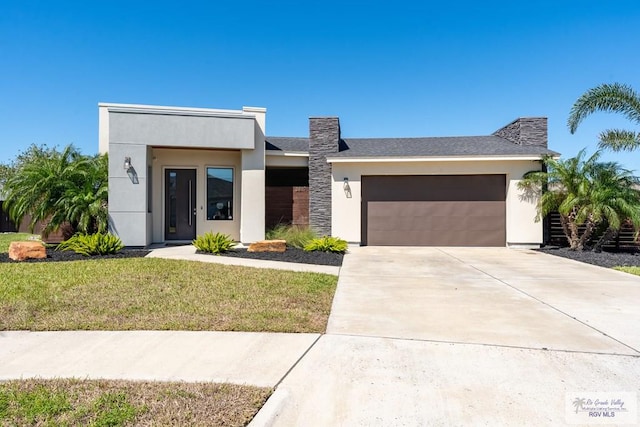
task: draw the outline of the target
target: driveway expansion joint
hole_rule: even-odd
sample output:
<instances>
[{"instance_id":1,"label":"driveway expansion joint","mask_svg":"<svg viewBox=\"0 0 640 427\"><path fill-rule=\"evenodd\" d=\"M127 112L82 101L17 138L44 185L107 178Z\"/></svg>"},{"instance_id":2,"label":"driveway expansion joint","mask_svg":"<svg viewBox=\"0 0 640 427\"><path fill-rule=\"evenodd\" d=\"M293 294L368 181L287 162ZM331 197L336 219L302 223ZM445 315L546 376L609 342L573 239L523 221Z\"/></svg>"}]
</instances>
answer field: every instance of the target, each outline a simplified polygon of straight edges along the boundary
<instances>
[{"instance_id":1,"label":"driveway expansion joint","mask_svg":"<svg viewBox=\"0 0 640 427\"><path fill-rule=\"evenodd\" d=\"M441 344L460 345L501 348L520 350L526 350L553 353L586 354L593 355L600 355L624 357L640 358L640 352L635 352L638 354L625 354L609 352L585 351L576 350L558 349L543 347L531 347L511 345L487 343L471 342L453 341L419 338L413 338L373 335L341 333L327 333L326 336L337 336L357 338L375 338L399 341L408 341Z\"/></svg>"},{"instance_id":2,"label":"driveway expansion joint","mask_svg":"<svg viewBox=\"0 0 640 427\"><path fill-rule=\"evenodd\" d=\"M291 366L284 374L280 379L273 387L274 390L278 388L278 387L285 379L291 372L309 352L316 344L324 334L319 334L319 335Z\"/></svg>"}]
</instances>

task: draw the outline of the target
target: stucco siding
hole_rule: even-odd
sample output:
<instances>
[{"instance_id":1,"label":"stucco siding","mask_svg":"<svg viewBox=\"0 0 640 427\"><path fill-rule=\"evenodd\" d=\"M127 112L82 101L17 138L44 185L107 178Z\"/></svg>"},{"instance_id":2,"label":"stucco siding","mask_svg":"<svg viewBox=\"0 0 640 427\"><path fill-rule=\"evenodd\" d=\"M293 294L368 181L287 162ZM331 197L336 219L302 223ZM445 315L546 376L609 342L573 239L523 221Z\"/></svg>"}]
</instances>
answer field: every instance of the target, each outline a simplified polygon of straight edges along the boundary
<instances>
[{"instance_id":1,"label":"stucco siding","mask_svg":"<svg viewBox=\"0 0 640 427\"><path fill-rule=\"evenodd\" d=\"M145 246L152 242L147 234L146 218L147 182L147 158L148 150L146 145L138 144L110 144L109 155L109 210L112 231L116 233L126 246ZM129 171L123 168L125 156L131 158L132 167Z\"/></svg>"},{"instance_id":2,"label":"stucco siding","mask_svg":"<svg viewBox=\"0 0 640 427\"><path fill-rule=\"evenodd\" d=\"M241 110L221 110L122 104L99 104L99 148L101 153L109 152L109 211L112 221L112 230L119 234L127 246L142 246L165 241L165 191L164 174L166 169L193 169L196 173L196 236L209 231L229 234L233 239L248 242L264 239L265 138L264 134L266 109L246 106ZM233 220L207 220L207 205L206 170L208 166L233 167ZM126 171L123 166L126 158L130 158L133 167Z\"/></svg>"},{"instance_id":3,"label":"stucco siding","mask_svg":"<svg viewBox=\"0 0 640 427\"><path fill-rule=\"evenodd\" d=\"M276 155L270 154L267 150L266 155L266 163L265 161L267 167L308 167L309 163L309 159L308 155Z\"/></svg>"},{"instance_id":4,"label":"stucco siding","mask_svg":"<svg viewBox=\"0 0 640 427\"><path fill-rule=\"evenodd\" d=\"M244 215L241 219L239 240L244 243L248 243L263 240L265 235L265 134L266 118L264 109L244 107L243 111L255 114L254 128L255 142L255 150L242 150L241 165L241 172L242 176L240 188L240 196Z\"/></svg>"},{"instance_id":5,"label":"stucco siding","mask_svg":"<svg viewBox=\"0 0 640 427\"><path fill-rule=\"evenodd\" d=\"M253 117L207 117L117 112L111 112L109 116L109 137L111 143L136 143L156 146L194 148L253 149L255 145Z\"/></svg>"},{"instance_id":6,"label":"stucco siding","mask_svg":"<svg viewBox=\"0 0 640 427\"><path fill-rule=\"evenodd\" d=\"M505 174L507 179L506 194L506 227L507 245L518 245L541 244L543 239L542 223L534 221L536 214L535 200L526 200L516 186L525 173L532 170L540 170L540 162L525 160L521 161L447 161L413 162L345 163L341 162L332 164L332 235L340 237L350 242L359 243L361 239L361 176L366 175L430 175ZM344 178L348 178L348 188L345 189Z\"/></svg>"}]
</instances>

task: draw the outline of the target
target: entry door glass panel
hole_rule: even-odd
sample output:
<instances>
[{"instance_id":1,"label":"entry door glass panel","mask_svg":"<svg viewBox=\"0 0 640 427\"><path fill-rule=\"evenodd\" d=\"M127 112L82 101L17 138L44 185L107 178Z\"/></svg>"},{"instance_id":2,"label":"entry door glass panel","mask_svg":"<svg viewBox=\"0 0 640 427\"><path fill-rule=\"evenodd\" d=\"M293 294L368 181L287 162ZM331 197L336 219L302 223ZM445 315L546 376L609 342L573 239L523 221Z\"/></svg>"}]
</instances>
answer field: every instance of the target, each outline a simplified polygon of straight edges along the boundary
<instances>
[{"instance_id":1,"label":"entry door glass panel","mask_svg":"<svg viewBox=\"0 0 640 427\"><path fill-rule=\"evenodd\" d=\"M165 172L165 240L191 240L195 238L196 234L196 171L193 169L167 169Z\"/></svg>"}]
</instances>

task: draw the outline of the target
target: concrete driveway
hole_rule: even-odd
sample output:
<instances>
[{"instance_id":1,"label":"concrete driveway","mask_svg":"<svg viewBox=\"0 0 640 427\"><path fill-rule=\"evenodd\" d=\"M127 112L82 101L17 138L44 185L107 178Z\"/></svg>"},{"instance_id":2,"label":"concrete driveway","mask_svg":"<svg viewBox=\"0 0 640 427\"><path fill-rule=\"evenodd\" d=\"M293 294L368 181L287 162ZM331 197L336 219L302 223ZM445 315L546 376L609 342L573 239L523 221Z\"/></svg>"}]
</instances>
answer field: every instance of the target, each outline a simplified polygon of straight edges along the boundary
<instances>
[{"instance_id":1,"label":"concrete driveway","mask_svg":"<svg viewBox=\"0 0 640 427\"><path fill-rule=\"evenodd\" d=\"M574 420L572 401L601 391L611 396L626 392L628 413L618 414L617 423L626 415L635 424L640 386L640 278L610 270L531 251L500 248L402 248L358 247L345 257L327 331L283 380L251 425L538 425L561 425Z\"/></svg>"}]
</instances>

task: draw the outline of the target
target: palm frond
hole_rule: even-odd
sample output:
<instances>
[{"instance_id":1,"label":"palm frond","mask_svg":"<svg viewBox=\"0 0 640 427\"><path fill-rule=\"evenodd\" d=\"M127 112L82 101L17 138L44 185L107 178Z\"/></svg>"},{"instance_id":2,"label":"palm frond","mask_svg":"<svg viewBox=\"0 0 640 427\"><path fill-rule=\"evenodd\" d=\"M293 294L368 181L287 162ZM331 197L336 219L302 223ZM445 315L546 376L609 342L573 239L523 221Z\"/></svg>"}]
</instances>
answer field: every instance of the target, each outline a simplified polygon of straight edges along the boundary
<instances>
[{"instance_id":1,"label":"palm frond","mask_svg":"<svg viewBox=\"0 0 640 427\"><path fill-rule=\"evenodd\" d=\"M599 111L620 113L633 122L640 124L640 96L630 86L618 83L611 84L603 84L588 90L575 102L571 109L567 124L571 133L575 133L580 123L589 115Z\"/></svg>"},{"instance_id":2,"label":"palm frond","mask_svg":"<svg viewBox=\"0 0 640 427\"><path fill-rule=\"evenodd\" d=\"M601 132L599 136L599 148L605 149L609 149L616 152L623 151L633 151L640 148L640 134L632 131L615 129L612 129Z\"/></svg>"}]
</instances>

